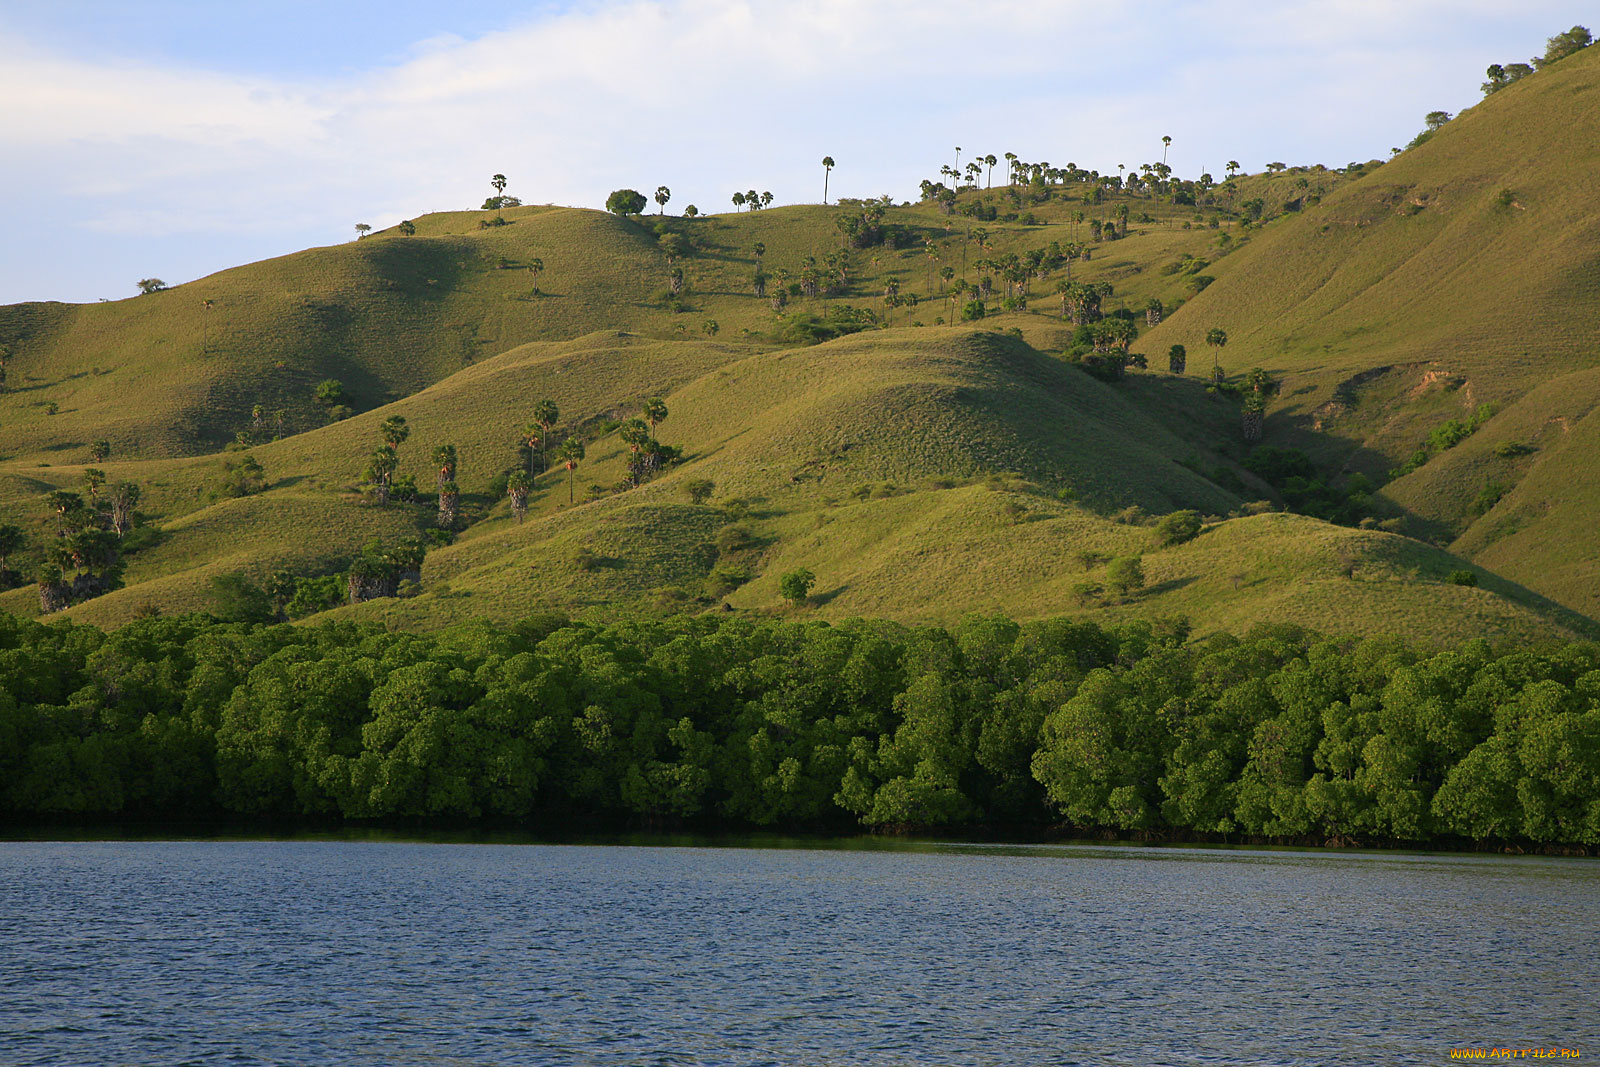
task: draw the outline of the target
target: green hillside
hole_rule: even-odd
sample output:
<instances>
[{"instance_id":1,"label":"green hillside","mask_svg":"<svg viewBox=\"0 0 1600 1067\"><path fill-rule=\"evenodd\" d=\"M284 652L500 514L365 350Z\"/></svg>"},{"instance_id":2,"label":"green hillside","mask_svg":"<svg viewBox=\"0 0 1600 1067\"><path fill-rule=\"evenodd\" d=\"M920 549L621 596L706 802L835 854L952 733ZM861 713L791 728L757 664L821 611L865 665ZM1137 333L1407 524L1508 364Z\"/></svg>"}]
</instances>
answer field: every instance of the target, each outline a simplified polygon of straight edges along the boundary
<instances>
[{"instance_id":1,"label":"green hillside","mask_svg":"<svg viewBox=\"0 0 1600 1067\"><path fill-rule=\"evenodd\" d=\"M1600 387L1590 317L1600 251L1590 153L1600 53L1590 50L1497 93L1389 163L1244 176L1218 186L1122 187L1077 173L880 211L878 236L855 248L840 226L866 205L801 205L693 219L543 207L437 214L339 246L308 250L115 303L0 307L8 376L0 401L0 519L22 526L29 542L8 562L29 578L57 542L46 493L81 489L86 467L140 486L143 524L123 546L121 588L77 602L64 615L113 626L145 612L209 608L216 578L339 575L371 540L434 539L415 588L331 613L427 629L474 616L507 621L542 608L609 616L641 611L798 612L947 623L975 609L1017 616L1188 617L1200 633L1283 620L1343 633L1401 633L1438 643L1482 635L1533 642L1595 633L1597 554L1586 540ZM1095 365L1057 290L1067 282L1108 285L1100 310L1138 325L1134 365L1123 377ZM506 501L506 475L529 461L518 434L546 397L562 409L553 440L580 439L588 452L571 476L550 455L518 523ZM657 395L671 412L657 431L679 460L632 488L619 424ZM421 499L379 506L362 483L382 422L406 419L398 474L416 479ZM459 454L460 513L449 536L434 530L434 447L448 442ZM1248 368L1268 371L1266 437L1254 446L1240 432ZM1199 537L1166 545L1155 520L1186 509L1205 517ZM1303 449L1299 482L1266 476L1264 447ZM232 496L225 471L248 455L264 472L262 491ZM786 606L778 578L802 567L817 577L807 606ZM0 596L8 611L37 614L39 593L30 580ZM1140 556L1144 586L1119 590L1109 561ZM326 378L343 382L351 417L313 399ZM1167 349L1187 346L1188 373L1168 373ZM1210 383L1213 353L1229 381Z\"/></svg>"},{"instance_id":2,"label":"green hillside","mask_svg":"<svg viewBox=\"0 0 1600 1067\"><path fill-rule=\"evenodd\" d=\"M1587 422L1597 400L1595 369L1600 348L1592 311L1600 295L1600 182L1590 148L1600 136L1600 51L1591 47L1496 93L1371 175L1328 196L1317 208L1271 226L1180 314L1150 334L1148 345L1201 344L1208 328L1223 327L1230 337L1222 361L1230 370L1258 364L1284 376L1283 397L1268 416L1269 440L1292 441L1335 466L1387 481L1442 423L1493 405L1497 412L1470 439L1389 483L1381 492L1408 529L1587 614L1600 607L1594 581L1600 557L1587 534L1600 494L1600 463Z\"/></svg>"}]
</instances>

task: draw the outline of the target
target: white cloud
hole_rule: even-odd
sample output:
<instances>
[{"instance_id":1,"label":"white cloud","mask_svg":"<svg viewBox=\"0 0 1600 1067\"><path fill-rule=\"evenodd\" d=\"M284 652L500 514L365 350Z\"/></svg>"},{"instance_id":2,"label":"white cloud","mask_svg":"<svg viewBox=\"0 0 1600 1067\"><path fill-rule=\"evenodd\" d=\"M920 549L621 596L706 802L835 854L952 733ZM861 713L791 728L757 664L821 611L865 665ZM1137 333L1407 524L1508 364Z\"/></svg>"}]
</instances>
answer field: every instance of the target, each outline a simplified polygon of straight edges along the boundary
<instances>
[{"instance_id":1,"label":"white cloud","mask_svg":"<svg viewBox=\"0 0 1600 1067\"><path fill-rule=\"evenodd\" d=\"M820 156L836 156L833 192L911 196L955 148L1110 169L1158 157L1161 134L1174 136L1172 160L1182 174L1235 157L1255 169L1269 159L1336 164L1381 154L1413 133L1424 111L1470 105L1482 65L1521 54L1564 25L1572 3L1527 4L1511 16L1485 0L1309 0L1265 6L1245 0L1017 3L1012 0L812 0L803 4L757 0L602 1L477 37L431 37L394 66L298 84L216 71L161 69L147 63L90 64L0 37L0 99L27 104L0 110L0 147L12 162L0 176L0 196L52 224L153 239L191 234L191 255L174 276L225 266L260 247L231 237L278 232L284 252L307 242L342 239L356 220L382 225L432 209L476 206L496 170L529 202L601 204L611 187L671 185L674 205L724 211L733 189L771 189L781 202L820 196ZM0 267L0 301L49 295L31 290L49 272L8 277Z\"/></svg>"}]
</instances>

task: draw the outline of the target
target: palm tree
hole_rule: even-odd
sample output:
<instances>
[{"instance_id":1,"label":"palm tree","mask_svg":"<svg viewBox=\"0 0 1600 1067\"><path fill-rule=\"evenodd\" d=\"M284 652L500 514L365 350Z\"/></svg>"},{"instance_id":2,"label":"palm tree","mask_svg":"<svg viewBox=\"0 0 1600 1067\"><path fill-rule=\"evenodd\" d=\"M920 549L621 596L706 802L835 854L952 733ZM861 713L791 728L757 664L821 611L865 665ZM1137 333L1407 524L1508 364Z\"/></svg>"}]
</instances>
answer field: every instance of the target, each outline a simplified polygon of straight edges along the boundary
<instances>
[{"instance_id":1,"label":"palm tree","mask_svg":"<svg viewBox=\"0 0 1600 1067\"><path fill-rule=\"evenodd\" d=\"M1175 375L1184 375L1186 368L1186 347L1181 344L1174 344L1169 349L1169 371Z\"/></svg>"},{"instance_id":2,"label":"palm tree","mask_svg":"<svg viewBox=\"0 0 1600 1067\"><path fill-rule=\"evenodd\" d=\"M109 442L103 439L94 441L90 446L89 453L91 460L97 462L103 462L111 455L111 447Z\"/></svg>"},{"instance_id":3,"label":"palm tree","mask_svg":"<svg viewBox=\"0 0 1600 1067\"><path fill-rule=\"evenodd\" d=\"M732 195L731 200L735 207L736 211L744 205L746 201L745 194L741 192L736 192Z\"/></svg>"},{"instance_id":4,"label":"palm tree","mask_svg":"<svg viewBox=\"0 0 1600 1067\"><path fill-rule=\"evenodd\" d=\"M659 206L658 214L664 214L664 210L665 204L671 199L671 190L667 187L663 185L658 187L653 197Z\"/></svg>"},{"instance_id":5,"label":"palm tree","mask_svg":"<svg viewBox=\"0 0 1600 1067\"><path fill-rule=\"evenodd\" d=\"M84 486L90 497L92 507L98 508L98 492L104 485L106 481L105 472L96 468L86 468L83 472Z\"/></svg>"},{"instance_id":6,"label":"palm tree","mask_svg":"<svg viewBox=\"0 0 1600 1067\"><path fill-rule=\"evenodd\" d=\"M539 450L537 456L541 469L546 468L545 457L545 447L549 433L536 421L526 423L518 436L519 444L528 448L528 471L530 475L538 473L534 468L535 457L534 448Z\"/></svg>"},{"instance_id":7,"label":"palm tree","mask_svg":"<svg viewBox=\"0 0 1600 1067\"><path fill-rule=\"evenodd\" d=\"M757 267L759 272L764 266L764 255L766 248L764 242L758 241L752 245L752 250L758 262Z\"/></svg>"},{"instance_id":8,"label":"palm tree","mask_svg":"<svg viewBox=\"0 0 1600 1067\"><path fill-rule=\"evenodd\" d=\"M832 156L824 156L821 162L825 169L824 198L824 205L828 204L828 184L831 173L831 169L836 165Z\"/></svg>"},{"instance_id":9,"label":"palm tree","mask_svg":"<svg viewBox=\"0 0 1600 1067\"><path fill-rule=\"evenodd\" d=\"M544 264L541 258L535 257L529 260L528 267L534 278L533 294L537 296L539 292L537 279L544 268Z\"/></svg>"},{"instance_id":10,"label":"palm tree","mask_svg":"<svg viewBox=\"0 0 1600 1067\"><path fill-rule=\"evenodd\" d=\"M495 201L498 220L503 221L501 210L504 197L504 190L507 184L507 178L502 174L497 173L491 176L491 184L496 193Z\"/></svg>"},{"instance_id":11,"label":"palm tree","mask_svg":"<svg viewBox=\"0 0 1600 1067\"><path fill-rule=\"evenodd\" d=\"M365 474L367 480L372 484L380 506L386 506L389 500L390 486L398 465L396 449L390 445L386 445L372 452Z\"/></svg>"},{"instance_id":12,"label":"palm tree","mask_svg":"<svg viewBox=\"0 0 1600 1067\"><path fill-rule=\"evenodd\" d=\"M452 444L442 444L433 449L432 460L438 470L437 477L437 484L441 486L448 482L454 482L457 468L457 450Z\"/></svg>"},{"instance_id":13,"label":"palm tree","mask_svg":"<svg viewBox=\"0 0 1600 1067\"><path fill-rule=\"evenodd\" d=\"M1167 159L1167 151L1172 141L1171 136L1162 136L1163 152L1162 162L1165 166Z\"/></svg>"},{"instance_id":14,"label":"palm tree","mask_svg":"<svg viewBox=\"0 0 1600 1067\"><path fill-rule=\"evenodd\" d=\"M764 209L770 206L774 198L774 194L769 191L763 191L759 196L760 206Z\"/></svg>"},{"instance_id":15,"label":"palm tree","mask_svg":"<svg viewBox=\"0 0 1600 1067\"><path fill-rule=\"evenodd\" d=\"M68 516L83 509L83 503L79 494L63 490L55 490L47 495L47 505L56 516L58 537L66 536Z\"/></svg>"},{"instance_id":16,"label":"palm tree","mask_svg":"<svg viewBox=\"0 0 1600 1067\"><path fill-rule=\"evenodd\" d=\"M396 415L386 419L381 423L379 429L380 435L388 448L397 449L409 436L409 428L404 417Z\"/></svg>"},{"instance_id":17,"label":"palm tree","mask_svg":"<svg viewBox=\"0 0 1600 1067\"><path fill-rule=\"evenodd\" d=\"M208 298L202 300L203 313L202 317L203 327L202 355L207 354L209 350L209 320L210 314L214 307L214 300Z\"/></svg>"},{"instance_id":18,"label":"palm tree","mask_svg":"<svg viewBox=\"0 0 1600 1067\"><path fill-rule=\"evenodd\" d=\"M539 439L541 463L545 458L545 442L549 437L552 429L559 419L559 409L553 399L546 398L542 400L534 407L533 414L534 421L543 431Z\"/></svg>"},{"instance_id":19,"label":"palm tree","mask_svg":"<svg viewBox=\"0 0 1600 1067\"><path fill-rule=\"evenodd\" d=\"M991 153L983 157L983 161L987 168L986 191L992 188L992 169L998 162L997 157Z\"/></svg>"},{"instance_id":20,"label":"palm tree","mask_svg":"<svg viewBox=\"0 0 1600 1067\"><path fill-rule=\"evenodd\" d=\"M569 473L569 506L575 501L575 472L579 464L585 457L585 449L583 444L577 437L568 437L560 448L558 455Z\"/></svg>"},{"instance_id":21,"label":"palm tree","mask_svg":"<svg viewBox=\"0 0 1600 1067\"><path fill-rule=\"evenodd\" d=\"M1214 356L1214 364L1213 379L1221 381L1222 376L1219 362L1220 352L1229 340L1225 331L1219 328L1213 328L1205 335L1205 343L1212 348Z\"/></svg>"},{"instance_id":22,"label":"palm tree","mask_svg":"<svg viewBox=\"0 0 1600 1067\"><path fill-rule=\"evenodd\" d=\"M651 439L654 438L657 425L668 417L669 411L662 397L653 397L645 402L642 413L649 426Z\"/></svg>"},{"instance_id":23,"label":"palm tree","mask_svg":"<svg viewBox=\"0 0 1600 1067\"><path fill-rule=\"evenodd\" d=\"M1230 181L1241 167L1240 162L1231 160L1226 163L1225 168L1228 172Z\"/></svg>"},{"instance_id":24,"label":"palm tree","mask_svg":"<svg viewBox=\"0 0 1600 1067\"><path fill-rule=\"evenodd\" d=\"M438 489L438 503L437 526L443 529L449 529L454 525L459 501L459 488L456 482L452 480L445 480L440 483Z\"/></svg>"},{"instance_id":25,"label":"palm tree","mask_svg":"<svg viewBox=\"0 0 1600 1067\"><path fill-rule=\"evenodd\" d=\"M643 458L640 451L654 438L651 430L641 418L632 418L623 423L619 431L620 438L629 446L630 454L628 465L629 474L633 485L637 487L640 483L643 471Z\"/></svg>"},{"instance_id":26,"label":"palm tree","mask_svg":"<svg viewBox=\"0 0 1600 1067\"><path fill-rule=\"evenodd\" d=\"M510 472L507 481L507 491L511 509L519 525L526 515L528 495L533 483L528 474L520 469Z\"/></svg>"}]
</instances>

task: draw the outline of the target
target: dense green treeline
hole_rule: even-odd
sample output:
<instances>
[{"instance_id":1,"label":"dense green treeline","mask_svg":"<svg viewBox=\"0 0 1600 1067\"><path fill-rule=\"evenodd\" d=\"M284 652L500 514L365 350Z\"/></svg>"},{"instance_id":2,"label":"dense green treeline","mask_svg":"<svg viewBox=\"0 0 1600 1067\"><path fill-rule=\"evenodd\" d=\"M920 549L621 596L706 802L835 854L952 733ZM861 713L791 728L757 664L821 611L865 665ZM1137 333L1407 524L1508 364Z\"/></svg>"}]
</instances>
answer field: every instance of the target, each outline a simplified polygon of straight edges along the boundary
<instances>
[{"instance_id":1,"label":"dense green treeline","mask_svg":"<svg viewBox=\"0 0 1600 1067\"><path fill-rule=\"evenodd\" d=\"M391 633L370 625L256 626L193 616L146 619L114 631L0 618L0 812L15 822L59 815L516 818L543 824L578 816L808 828L1027 825L1324 840L1485 840L1592 845L1600 841L1600 647L1495 653L1482 641L1441 653L1389 639L1333 641L1287 626L1190 642L1183 627L973 618L950 630L861 621L837 625L710 617L586 624L536 617L508 629L479 624L431 635Z\"/></svg>"}]
</instances>

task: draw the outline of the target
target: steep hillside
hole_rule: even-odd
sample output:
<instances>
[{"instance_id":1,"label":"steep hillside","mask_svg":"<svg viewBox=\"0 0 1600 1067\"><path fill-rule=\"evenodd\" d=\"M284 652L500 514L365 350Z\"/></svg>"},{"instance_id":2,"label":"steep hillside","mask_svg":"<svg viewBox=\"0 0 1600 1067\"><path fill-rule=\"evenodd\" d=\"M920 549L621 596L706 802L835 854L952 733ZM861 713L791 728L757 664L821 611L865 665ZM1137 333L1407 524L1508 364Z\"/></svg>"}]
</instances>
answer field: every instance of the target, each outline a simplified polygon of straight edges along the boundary
<instances>
[{"instance_id":1,"label":"steep hillside","mask_svg":"<svg viewBox=\"0 0 1600 1067\"><path fill-rule=\"evenodd\" d=\"M1260 365L1282 376L1285 389L1268 414L1266 443L1299 445L1334 469L1367 474L1407 531L1451 548L1582 612L1600 607L1592 577L1600 570L1600 550L1588 536L1600 498L1600 456L1589 421L1600 396L1600 337L1592 313L1600 298L1600 176L1592 154L1600 135L1600 51L1592 47L1496 93L1384 167L1330 195L1318 206L1268 226L1205 291L1141 342L1156 351L1176 342L1203 348L1206 331L1219 326L1229 334L1221 362L1230 371ZM1425 446L1436 429L1477 415L1481 423L1470 439L1447 450Z\"/></svg>"}]
</instances>

